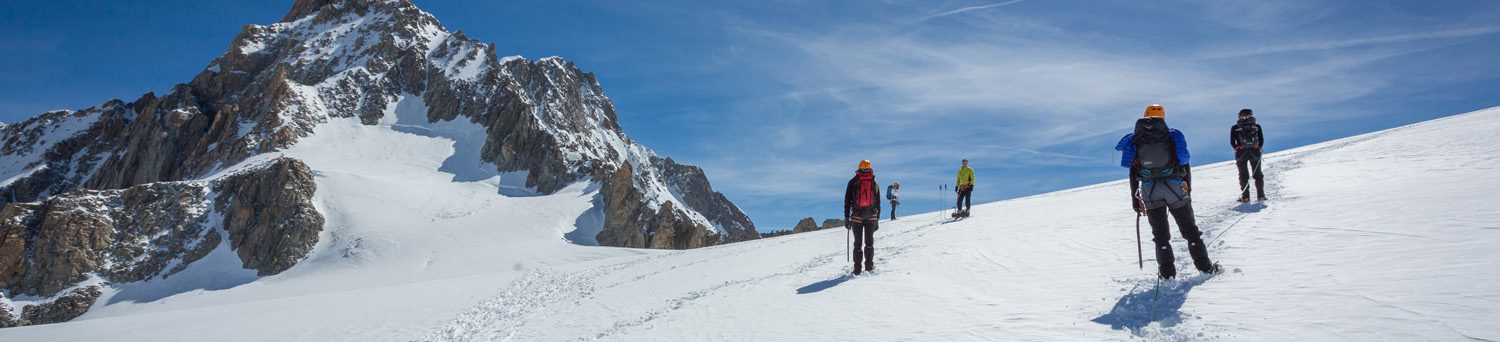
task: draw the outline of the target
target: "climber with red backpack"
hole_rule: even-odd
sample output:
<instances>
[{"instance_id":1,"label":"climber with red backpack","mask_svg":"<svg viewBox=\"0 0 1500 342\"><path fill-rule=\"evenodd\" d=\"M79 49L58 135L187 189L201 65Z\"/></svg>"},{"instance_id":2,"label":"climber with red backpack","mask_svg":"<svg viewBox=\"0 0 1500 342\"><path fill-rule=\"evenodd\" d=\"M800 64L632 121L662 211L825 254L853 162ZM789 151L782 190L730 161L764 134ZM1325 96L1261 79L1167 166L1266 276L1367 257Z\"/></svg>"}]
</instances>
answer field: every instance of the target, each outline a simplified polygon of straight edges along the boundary
<instances>
[{"instance_id":1,"label":"climber with red backpack","mask_svg":"<svg viewBox=\"0 0 1500 342\"><path fill-rule=\"evenodd\" d=\"M878 227L881 211L879 189L878 185L875 181L873 169L869 160L861 160L854 176L848 183L846 190L844 205L844 215L846 219L845 229L852 231L854 236L853 259L853 274L858 275L865 271L874 270L873 255L873 236Z\"/></svg>"},{"instance_id":2,"label":"climber with red backpack","mask_svg":"<svg viewBox=\"0 0 1500 342\"><path fill-rule=\"evenodd\" d=\"M1190 196L1191 186L1190 156L1185 137L1180 131L1167 127L1164 117L1164 107L1154 104L1147 107L1143 118L1137 120L1134 133L1126 136L1117 144L1116 149L1123 152L1121 166L1131 169L1129 181L1132 196L1132 206L1138 215L1146 216L1151 227L1160 278L1170 279L1176 276L1176 271L1168 220L1168 213L1176 222L1183 238L1188 241L1188 250L1194 265L1201 272L1207 274L1219 273L1220 267L1209 259L1200 229L1196 224Z\"/></svg>"}]
</instances>

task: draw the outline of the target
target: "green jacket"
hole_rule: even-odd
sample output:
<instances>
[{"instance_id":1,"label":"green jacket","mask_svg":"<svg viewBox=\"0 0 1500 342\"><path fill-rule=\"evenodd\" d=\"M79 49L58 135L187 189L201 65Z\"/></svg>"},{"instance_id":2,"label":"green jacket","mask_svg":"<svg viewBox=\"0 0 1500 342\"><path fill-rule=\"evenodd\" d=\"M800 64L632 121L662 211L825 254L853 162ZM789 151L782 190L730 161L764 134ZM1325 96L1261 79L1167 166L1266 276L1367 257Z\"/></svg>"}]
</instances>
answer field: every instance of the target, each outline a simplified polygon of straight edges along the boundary
<instances>
[{"instance_id":1,"label":"green jacket","mask_svg":"<svg viewBox=\"0 0 1500 342\"><path fill-rule=\"evenodd\" d=\"M974 177L973 170L968 167L961 167L958 172L955 187L960 187L964 184L967 183L971 185L974 183Z\"/></svg>"}]
</instances>

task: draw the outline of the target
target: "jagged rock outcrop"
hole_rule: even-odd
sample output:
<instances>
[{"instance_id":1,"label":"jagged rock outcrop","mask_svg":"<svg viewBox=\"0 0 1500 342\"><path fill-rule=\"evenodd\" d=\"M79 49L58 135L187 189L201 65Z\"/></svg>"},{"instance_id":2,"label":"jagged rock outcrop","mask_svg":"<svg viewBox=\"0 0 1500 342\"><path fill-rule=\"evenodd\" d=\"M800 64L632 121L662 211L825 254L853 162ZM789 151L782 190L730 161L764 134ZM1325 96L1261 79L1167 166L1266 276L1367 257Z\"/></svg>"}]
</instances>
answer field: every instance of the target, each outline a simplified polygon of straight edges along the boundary
<instances>
[{"instance_id":1,"label":"jagged rock outcrop","mask_svg":"<svg viewBox=\"0 0 1500 342\"><path fill-rule=\"evenodd\" d=\"M84 286L75 289L47 303L28 305L23 308L19 319L15 325L32 325L64 322L82 315L94 304L102 293L99 286Z\"/></svg>"},{"instance_id":2,"label":"jagged rock outcrop","mask_svg":"<svg viewBox=\"0 0 1500 342\"><path fill-rule=\"evenodd\" d=\"M814 231L832 228L843 228L845 222L840 219L825 219L821 226L817 225L816 220L812 217L802 218L792 229L774 231L762 234L761 238L766 238Z\"/></svg>"},{"instance_id":3,"label":"jagged rock outcrop","mask_svg":"<svg viewBox=\"0 0 1500 342\"><path fill-rule=\"evenodd\" d=\"M223 214L223 227L228 232L230 244L237 252L246 268L257 270L260 275L277 274L291 267L311 251L324 224L324 218L313 208L313 193L316 188L311 171L303 162L290 158L281 158L254 172L248 172L225 178L217 187L216 209Z\"/></svg>"},{"instance_id":4,"label":"jagged rock outcrop","mask_svg":"<svg viewBox=\"0 0 1500 342\"><path fill-rule=\"evenodd\" d=\"M820 228L816 223L815 219L808 217L801 220L793 227L792 232L793 233L809 232L810 231L819 230Z\"/></svg>"},{"instance_id":5,"label":"jagged rock outcrop","mask_svg":"<svg viewBox=\"0 0 1500 342\"><path fill-rule=\"evenodd\" d=\"M240 171L221 180L148 183L118 190L75 190L34 203L11 203L0 212L0 288L8 293L50 297L95 277L107 285L170 277L217 248L226 233L247 267L258 270L261 275L275 274L291 266L309 252L323 226L323 217L314 210L311 196L315 189L310 170L298 160L282 157L263 166ZM97 295L75 291L33 308L28 307L19 322L24 325L66 320L87 309ZM222 215L223 220L213 220L214 215ZM222 228L212 225L222 221Z\"/></svg>"},{"instance_id":6,"label":"jagged rock outcrop","mask_svg":"<svg viewBox=\"0 0 1500 342\"><path fill-rule=\"evenodd\" d=\"M0 244L7 246L0 254L0 286L13 294L50 296L94 275L116 282L137 281L161 272L169 262L185 255L188 250L197 249L207 234L206 188L186 183L154 183L121 190L77 190L37 203L8 205L0 215Z\"/></svg>"},{"instance_id":7,"label":"jagged rock outcrop","mask_svg":"<svg viewBox=\"0 0 1500 342\"><path fill-rule=\"evenodd\" d=\"M0 328L6 328L18 326L19 324L17 317L10 312L14 309L2 302L0 302ZM1 294L0 297L4 297Z\"/></svg>"},{"instance_id":8,"label":"jagged rock outcrop","mask_svg":"<svg viewBox=\"0 0 1500 342\"><path fill-rule=\"evenodd\" d=\"M638 248L681 249L696 248L713 244L719 237L703 225L696 223L675 209L673 202L667 202L656 208L652 208L641 200L642 194L633 184L633 172L630 166L625 165L611 177L605 180L602 195L607 207L615 209L606 211L605 226L596 238L599 244L604 245Z\"/></svg>"}]
</instances>

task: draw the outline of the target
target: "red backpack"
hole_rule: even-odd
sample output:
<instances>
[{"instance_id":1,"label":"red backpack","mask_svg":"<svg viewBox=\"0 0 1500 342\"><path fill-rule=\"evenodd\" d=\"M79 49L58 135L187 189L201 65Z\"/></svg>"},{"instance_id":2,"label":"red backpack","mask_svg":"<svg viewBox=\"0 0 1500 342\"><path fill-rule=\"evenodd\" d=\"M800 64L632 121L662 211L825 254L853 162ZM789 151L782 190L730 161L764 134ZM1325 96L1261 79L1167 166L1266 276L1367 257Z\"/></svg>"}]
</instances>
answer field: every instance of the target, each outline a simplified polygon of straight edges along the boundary
<instances>
[{"instance_id":1,"label":"red backpack","mask_svg":"<svg viewBox=\"0 0 1500 342\"><path fill-rule=\"evenodd\" d=\"M859 187L856 202L858 208L863 209L868 208L875 204L874 178L873 171L862 171L858 173Z\"/></svg>"}]
</instances>

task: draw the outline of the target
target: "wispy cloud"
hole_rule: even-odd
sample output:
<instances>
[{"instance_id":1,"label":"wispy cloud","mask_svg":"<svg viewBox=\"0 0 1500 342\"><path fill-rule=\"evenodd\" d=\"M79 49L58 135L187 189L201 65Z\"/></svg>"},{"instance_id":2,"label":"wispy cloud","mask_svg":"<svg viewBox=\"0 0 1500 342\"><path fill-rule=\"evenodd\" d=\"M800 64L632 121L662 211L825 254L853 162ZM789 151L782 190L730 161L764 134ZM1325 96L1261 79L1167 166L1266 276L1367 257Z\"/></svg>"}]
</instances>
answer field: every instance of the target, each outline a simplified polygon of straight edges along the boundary
<instances>
[{"instance_id":1,"label":"wispy cloud","mask_svg":"<svg viewBox=\"0 0 1500 342\"><path fill-rule=\"evenodd\" d=\"M1429 40L1454 39L1496 34L1500 34L1500 27L1473 27L1468 28L1367 37L1347 39L1306 42L1284 44L1275 42L1264 43L1259 46L1244 48L1212 51L1201 54L1200 58L1211 59L1237 58L1282 53L1341 49L1375 45L1405 43Z\"/></svg>"},{"instance_id":2,"label":"wispy cloud","mask_svg":"<svg viewBox=\"0 0 1500 342\"><path fill-rule=\"evenodd\" d=\"M977 200L990 200L1106 180L1117 173L1113 144L1147 103L1166 103L1173 127L1189 132L1196 156L1211 160L1228 154L1219 141L1237 109L1251 106L1274 126L1273 138L1315 135L1329 126L1372 115L1368 108L1349 104L1408 85L1413 70L1404 70L1411 57L1463 42L1462 37L1488 39L1499 30L1487 27L1423 32L1429 23L1382 26L1389 31L1409 30L1416 33L1336 39L1316 37L1349 37L1347 27L1370 27L1360 24L1324 25L1335 8L1266 4L1236 26L1220 23L1241 12L1217 8L1110 2L1064 16L1047 16L1056 3L1016 7L952 21L935 19L1020 3L1011 1L953 9L911 20L928 3L896 1L854 9L798 2L781 12L748 15L736 12L711 20L734 44L714 52L715 82L763 85L735 91L729 104L717 107L705 131L724 132L698 144L704 152L685 161L703 166L718 188L744 207L760 224L789 224L806 215L825 217L836 212L843 186L858 159L872 159L883 182L899 181L913 189L911 199L937 203L936 185L950 183L959 158L973 159L985 182ZM1173 29L1119 20L1147 14L1168 16ZM1334 51L1289 58L1239 58L1317 49ZM1305 17L1325 20L1287 19L1264 25L1256 21L1314 9ZM1310 40L1285 45L1277 40L1287 36ZM1471 60L1474 69L1495 70L1494 65ZM1473 25L1474 21L1452 20L1450 26ZM1224 40L1250 45L1220 46Z\"/></svg>"},{"instance_id":3,"label":"wispy cloud","mask_svg":"<svg viewBox=\"0 0 1500 342\"><path fill-rule=\"evenodd\" d=\"M948 16L974 11L1000 7L1011 5L1025 1L1026 0L1012 0L1004 2L984 5L964 7L935 14L920 18L916 22L921 22Z\"/></svg>"}]
</instances>

